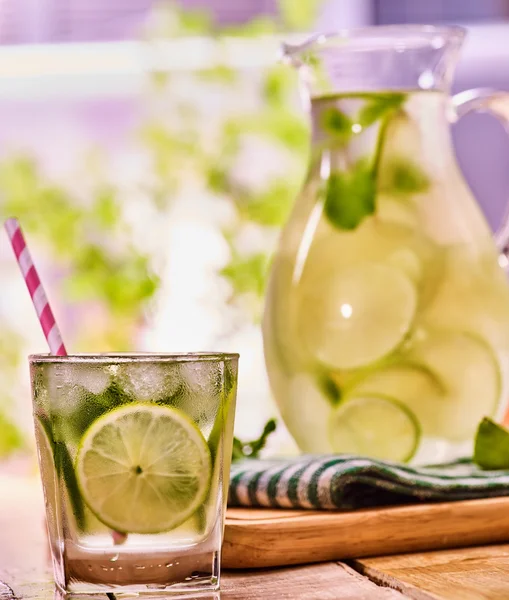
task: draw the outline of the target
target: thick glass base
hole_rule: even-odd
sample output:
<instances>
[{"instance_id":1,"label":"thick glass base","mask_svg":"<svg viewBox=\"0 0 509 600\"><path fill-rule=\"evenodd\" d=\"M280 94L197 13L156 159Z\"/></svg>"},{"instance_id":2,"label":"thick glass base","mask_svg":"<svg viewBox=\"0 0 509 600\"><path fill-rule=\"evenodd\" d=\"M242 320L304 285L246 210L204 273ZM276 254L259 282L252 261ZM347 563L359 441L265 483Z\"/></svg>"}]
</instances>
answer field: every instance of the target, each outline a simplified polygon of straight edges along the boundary
<instances>
[{"instance_id":1,"label":"thick glass base","mask_svg":"<svg viewBox=\"0 0 509 600\"><path fill-rule=\"evenodd\" d=\"M124 597L131 595L145 598L167 596L178 598L215 598L214 593L219 590L219 551L202 551L198 548L192 548L179 552L164 552L158 551L139 553L120 553L113 557L105 555L99 556L84 552L71 557L69 552L64 561L64 574L63 581L56 581L57 593L56 598L85 598L89 600L95 596L104 600L105 593L112 600L119 594Z\"/></svg>"}]
</instances>

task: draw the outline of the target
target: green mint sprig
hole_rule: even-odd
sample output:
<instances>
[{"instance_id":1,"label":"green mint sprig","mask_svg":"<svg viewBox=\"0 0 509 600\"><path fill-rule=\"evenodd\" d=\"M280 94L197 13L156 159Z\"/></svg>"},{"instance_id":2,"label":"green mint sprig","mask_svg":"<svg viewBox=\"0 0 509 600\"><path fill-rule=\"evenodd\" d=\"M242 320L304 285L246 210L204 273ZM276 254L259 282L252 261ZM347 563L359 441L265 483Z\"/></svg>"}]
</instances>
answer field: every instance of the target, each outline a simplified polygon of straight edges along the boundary
<instances>
[{"instance_id":1,"label":"green mint sprig","mask_svg":"<svg viewBox=\"0 0 509 600\"><path fill-rule=\"evenodd\" d=\"M414 163L405 157L394 157L383 162L383 174L379 171L384 152L390 123L394 118L400 118L402 108L407 96L402 93L387 93L374 96L361 109L356 118L352 119L335 107L325 110L321 118L323 127L329 134L333 147L344 148L355 134L355 126L359 127L359 132L381 120L375 156L371 161L365 158L358 160L347 170L332 169L325 186L324 195L324 212L330 222L340 230L355 230L365 218L375 213L377 194L381 192L400 197L423 192L430 186L429 177Z\"/></svg>"},{"instance_id":2,"label":"green mint sprig","mask_svg":"<svg viewBox=\"0 0 509 600\"><path fill-rule=\"evenodd\" d=\"M355 230L366 216L373 214L375 210L376 184L376 178L373 169L366 160L359 160L350 171L335 171L330 173L325 192L324 212L331 223L342 230Z\"/></svg>"},{"instance_id":3,"label":"green mint sprig","mask_svg":"<svg viewBox=\"0 0 509 600\"><path fill-rule=\"evenodd\" d=\"M237 438L234 438L232 454L232 461L236 461L245 458L257 458L262 450L266 445L268 437L276 430L277 424L275 419L270 419L265 426L262 433L258 439L248 442L244 442Z\"/></svg>"}]
</instances>

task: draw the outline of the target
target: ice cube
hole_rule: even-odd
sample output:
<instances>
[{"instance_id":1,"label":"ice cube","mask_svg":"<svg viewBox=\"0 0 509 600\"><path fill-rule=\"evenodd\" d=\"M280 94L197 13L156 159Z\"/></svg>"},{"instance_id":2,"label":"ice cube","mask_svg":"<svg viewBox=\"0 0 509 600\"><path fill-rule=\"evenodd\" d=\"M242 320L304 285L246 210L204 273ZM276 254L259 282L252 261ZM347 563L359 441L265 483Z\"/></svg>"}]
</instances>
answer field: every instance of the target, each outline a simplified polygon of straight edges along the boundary
<instances>
[{"instance_id":1,"label":"ice cube","mask_svg":"<svg viewBox=\"0 0 509 600\"><path fill-rule=\"evenodd\" d=\"M66 387L71 393L74 387L83 388L89 392L96 395L104 392L111 383L112 376L108 369L101 365L96 366L71 364L67 365L62 364L58 364L48 371L48 390L53 397L60 395Z\"/></svg>"},{"instance_id":2,"label":"ice cube","mask_svg":"<svg viewBox=\"0 0 509 600\"><path fill-rule=\"evenodd\" d=\"M178 390L182 383L177 364L170 364L145 362L132 363L120 365L117 374L117 379L118 383L124 391L138 401L151 401L156 402L165 398L172 397Z\"/></svg>"},{"instance_id":3,"label":"ice cube","mask_svg":"<svg viewBox=\"0 0 509 600\"><path fill-rule=\"evenodd\" d=\"M183 363L181 367L181 376L184 383L188 388L191 393L200 396L204 395L208 397L216 396L221 390L223 376L222 371L222 365L218 363L210 361L205 361L201 362L191 362Z\"/></svg>"},{"instance_id":4,"label":"ice cube","mask_svg":"<svg viewBox=\"0 0 509 600\"><path fill-rule=\"evenodd\" d=\"M93 394L100 394L104 392L110 384L112 379L112 376L108 369L103 366L96 365L98 366L80 366L79 369L72 369L72 380L68 382L80 386Z\"/></svg>"},{"instance_id":5,"label":"ice cube","mask_svg":"<svg viewBox=\"0 0 509 600\"><path fill-rule=\"evenodd\" d=\"M83 403L88 402L89 398L103 393L109 386L112 380L112 376L108 369L101 365L96 366L72 364L57 364L48 369L46 378L48 393L48 398L52 411L64 417L69 416L82 409Z\"/></svg>"},{"instance_id":6,"label":"ice cube","mask_svg":"<svg viewBox=\"0 0 509 600\"><path fill-rule=\"evenodd\" d=\"M190 362L181 364L181 375L183 384L181 392L178 397L177 407L184 411L189 417L195 421L203 433L210 432L221 404L222 396L222 384L223 378L222 365L211 361L205 361L197 363Z\"/></svg>"}]
</instances>

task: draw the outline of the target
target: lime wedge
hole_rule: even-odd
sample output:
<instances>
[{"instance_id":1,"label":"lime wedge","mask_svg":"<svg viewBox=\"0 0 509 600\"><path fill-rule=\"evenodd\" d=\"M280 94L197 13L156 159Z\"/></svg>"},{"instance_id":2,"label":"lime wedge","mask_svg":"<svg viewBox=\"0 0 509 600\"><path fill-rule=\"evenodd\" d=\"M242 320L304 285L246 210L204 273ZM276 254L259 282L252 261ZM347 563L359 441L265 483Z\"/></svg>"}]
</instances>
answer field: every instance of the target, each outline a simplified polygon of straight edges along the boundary
<instances>
[{"instance_id":1,"label":"lime wedge","mask_svg":"<svg viewBox=\"0 0 509 600\"><path fill-rule=\"evenodd\" d=\"M394 350L402 341L411 327L417 304L416 287L402 269L392 266L367 262L336 272L327 283L326 291L322 286L306 289L301 299L302 322L300 328L303 341L315 358L324 364L336 369L351 369L372 363Z\"/></svg>"},{"instance_id":2,"label":"lime wedge","mask_svg":"<svg viewBox=\"0 0 509 600\"><path fill-rule=\"evenodd\" d=\"M420 411L413 405L423 429L427 434L458 441L472 438L481 419L494 414L500 397L501 376L496 354L486 341L464 332L429 332L425 338L415 344L409 355L413 360L429 369L441 383L445 392L438 401L423 396L422 402L432 402Z\"/></svg>"},{"instance_id":3,"label":"lime wedge","mask_svg":"<svg viewBox=\"0 0 509 600\"><path fill-rule=\"evenodd\" d=\"M366 455L382 459L398 461L409 461L418 447L420 436L420 429L416 418L408 408L393 398L371 395L352 397L338 406L331 416L329 423L329 433L330 441L335 452Z\"/></svg>"},{"instance_id":4,"label":"lime wedge","mask_svg":"<svg viewBox=\"0 0 509 600\"><path fill-rule=\"evenodd\" d=\"M173 529L191 517L204 502L209 486L211 467L210 452L206 442L199 430L185 414L174 408L149 404L131 404L116 409L98 418L84 434L76 460L76 469L81 492L89 507L103 523L116 531L130 533L158 533Z\"/></svg>"},{"instance_id":5,"label":"lime wedge","mask_svg":"<svg viewBox=\"0 0 509 600\"><path fill-rule=\"evenodd\" d=\"M509 469L509 430L488 418L484 418L479 425L475 441L474 460L481 468L488 470Z\"/></svg>"}]
</instances>

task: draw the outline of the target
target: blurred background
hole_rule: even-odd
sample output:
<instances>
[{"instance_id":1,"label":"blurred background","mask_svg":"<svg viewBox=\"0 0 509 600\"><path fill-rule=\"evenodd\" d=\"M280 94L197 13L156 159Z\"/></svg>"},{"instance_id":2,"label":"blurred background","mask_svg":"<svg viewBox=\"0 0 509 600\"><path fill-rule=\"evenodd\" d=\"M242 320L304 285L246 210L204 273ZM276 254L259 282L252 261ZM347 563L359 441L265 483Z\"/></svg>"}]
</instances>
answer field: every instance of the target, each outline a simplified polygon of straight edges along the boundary
<instances>
[{"instance_id":1,"label":"blurred background","mask_svg":"<svg viewBox=\"0 0 509 600\"><path fill-rule=\"evenodd\" d=\"M453 91L476 87L509 88L509 0L427 0L426 4L407 0L235 0L0 0L0 217L19 216L61 325L68 350L76 351L139 350L167 351L228 350L242 353L236 431L240 437L256 437L269 417L277 415L265 375L260 324L268 265L278 237L303 178L307 159L309 131L306 116L300 106L295 73L277 63L279 40L299 32L394 23L456 23L469 29ZM32 447L27 353L47 351L45 342L5 235L0 240L0 458ZM460 164L493 229L500 224L509 191L509 142L501 126L488 116L473 114L454 126L453 133ZM281 423L268 450L292 451L292 444Z\"/></svg>"}]
</instances>

